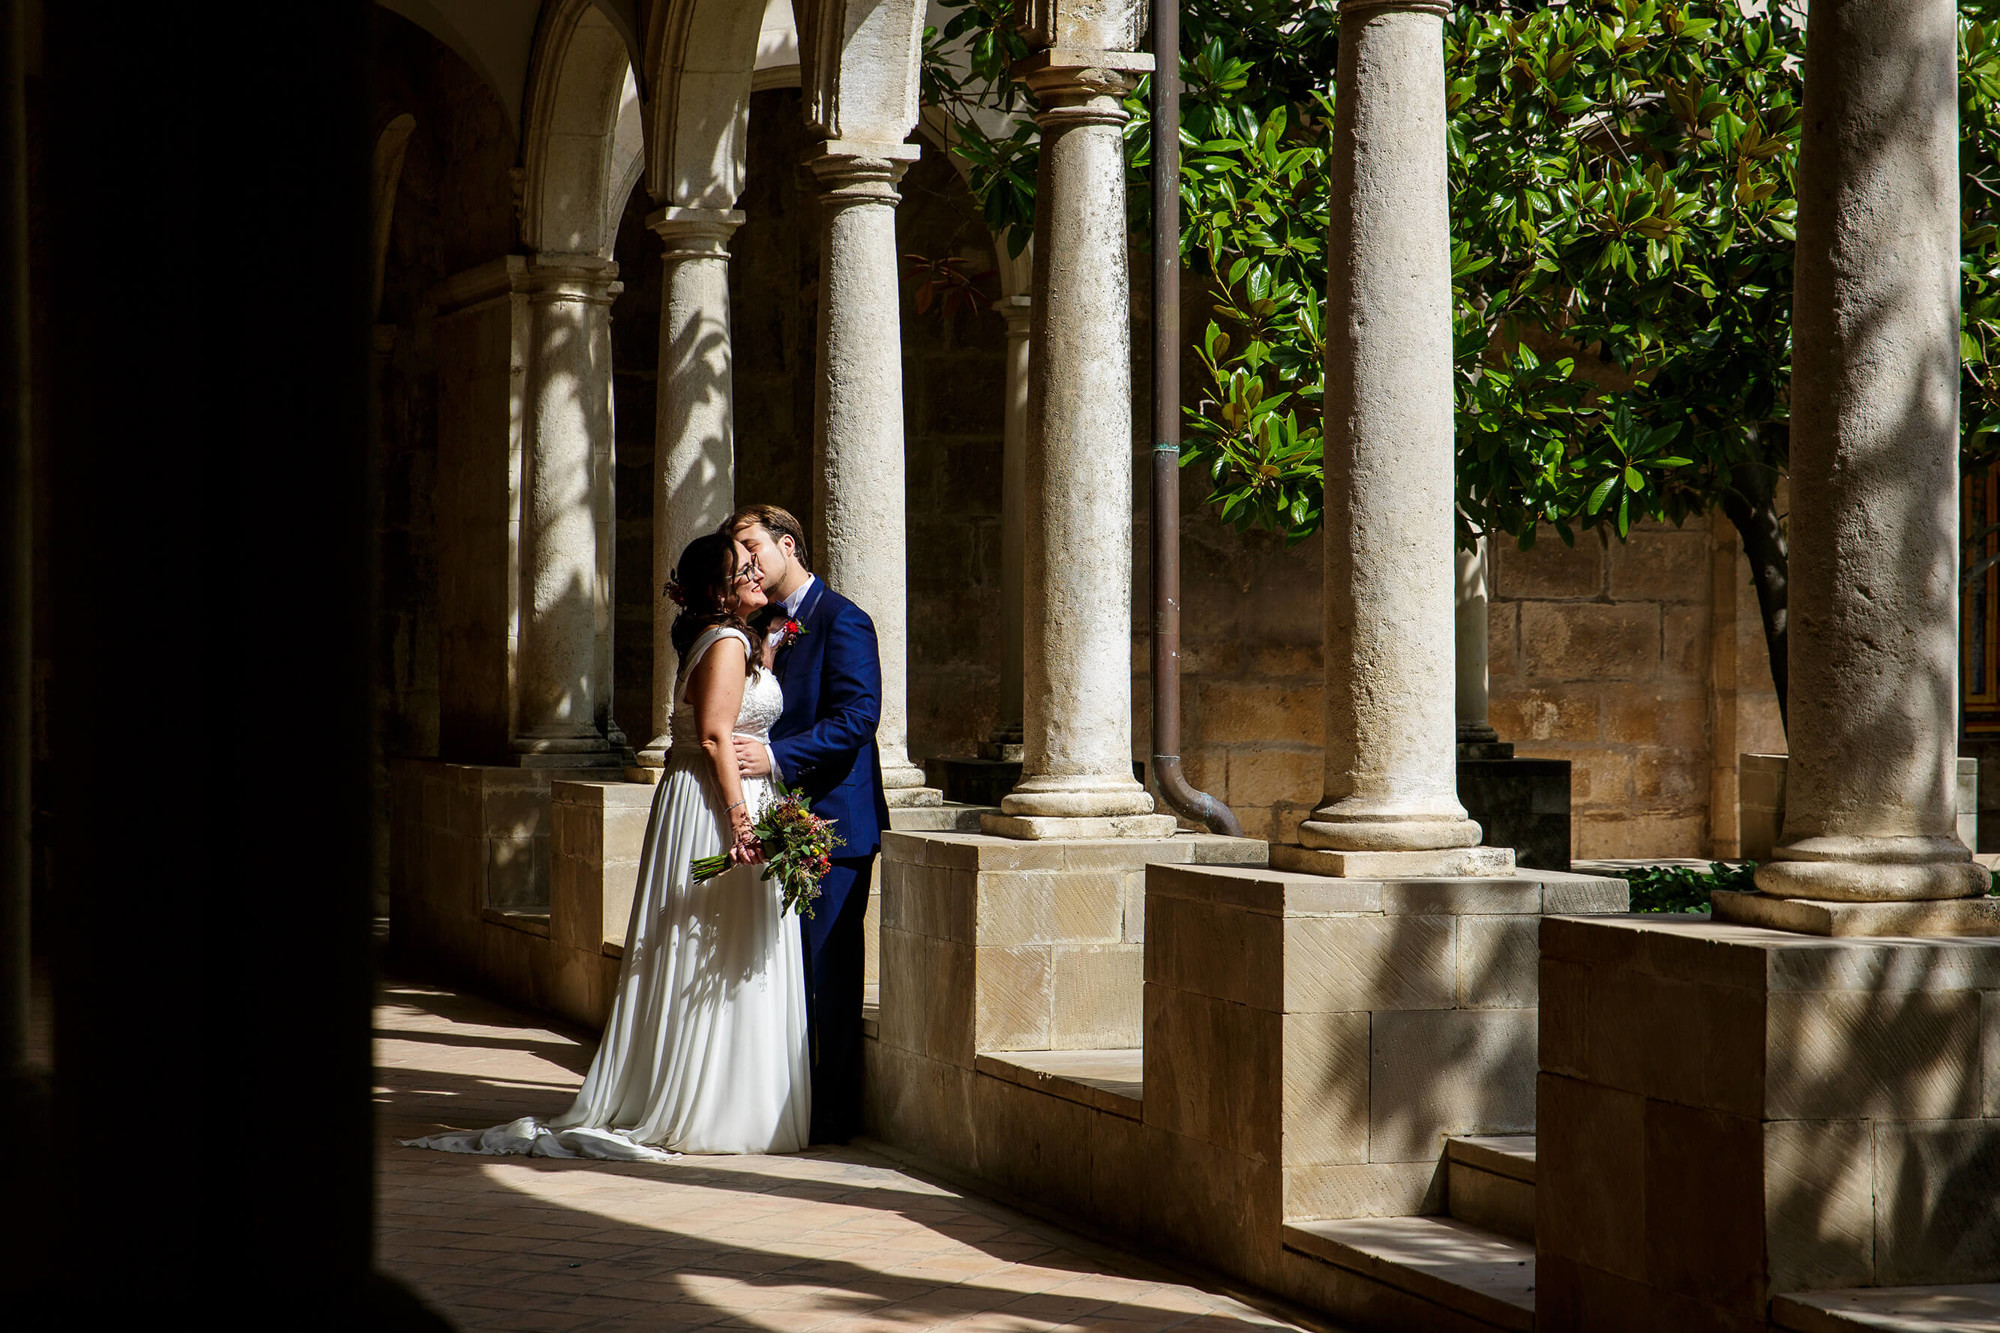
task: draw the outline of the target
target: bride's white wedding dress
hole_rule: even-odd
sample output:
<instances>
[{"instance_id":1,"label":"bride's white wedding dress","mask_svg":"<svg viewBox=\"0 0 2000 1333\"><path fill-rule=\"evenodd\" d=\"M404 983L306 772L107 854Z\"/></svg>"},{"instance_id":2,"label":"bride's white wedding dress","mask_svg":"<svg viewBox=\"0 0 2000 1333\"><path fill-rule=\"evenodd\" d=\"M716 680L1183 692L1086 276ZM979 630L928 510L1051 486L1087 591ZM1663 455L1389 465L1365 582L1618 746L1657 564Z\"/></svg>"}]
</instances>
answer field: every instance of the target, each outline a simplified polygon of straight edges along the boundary
<instances>
[{"instance_id":1,"label":"bride's white wedding dress","mask_svg":"<svg viewBox=\"0 0 2000 1333\"><path fill-rule=\"evenodd\" d=\"M717 627L697 639L680 665L672 727L673 751L654 798L616 996L600 1045L572 1109L547 1122L526 1118L486 1130L443 1134L405 1141L406 1145L478 1153L659 1161L678 1153L783 1153L801 1150L809 1140L810 1102L804 971L799 923L784 915L777 883L761 881L762 867L740 866L702 884L690 883L690 862L725 851L725 801L699 745L696 721L683 691L694 666L717 640L734 635L753 655L757 648L738 630ZM773 672L761 671L747 681L735 734L763 739L782 713L783 695ZM743 793L754 815L774 794L768 779L743 778Z\"/></svg>"}]
</instances>

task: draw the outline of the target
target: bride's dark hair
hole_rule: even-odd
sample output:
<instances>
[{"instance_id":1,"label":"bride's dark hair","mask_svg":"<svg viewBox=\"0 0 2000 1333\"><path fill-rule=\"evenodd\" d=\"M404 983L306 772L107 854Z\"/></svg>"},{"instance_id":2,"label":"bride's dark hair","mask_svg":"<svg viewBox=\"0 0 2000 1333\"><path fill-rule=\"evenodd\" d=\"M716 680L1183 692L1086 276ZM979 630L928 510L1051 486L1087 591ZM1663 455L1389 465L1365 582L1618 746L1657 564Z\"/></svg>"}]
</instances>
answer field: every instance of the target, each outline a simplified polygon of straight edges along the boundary
<instances>
[{"instance_id":1,"label":"bride's dark hair","mask_svg":"<svg viewBox=\"0 0 2000 1333\"><path fill-rule=\"evenodd\" d=\"M753 676L761 668L755 647L760 637L733 607L733 587L741 566L734 537L725 533L713 533L693 539L684 549L663 592L680 607L669 632L676 653L684 659L695 641L706 631L717 626L739 629L752 644L748 669Z\"/></svg>"}]
</instances>

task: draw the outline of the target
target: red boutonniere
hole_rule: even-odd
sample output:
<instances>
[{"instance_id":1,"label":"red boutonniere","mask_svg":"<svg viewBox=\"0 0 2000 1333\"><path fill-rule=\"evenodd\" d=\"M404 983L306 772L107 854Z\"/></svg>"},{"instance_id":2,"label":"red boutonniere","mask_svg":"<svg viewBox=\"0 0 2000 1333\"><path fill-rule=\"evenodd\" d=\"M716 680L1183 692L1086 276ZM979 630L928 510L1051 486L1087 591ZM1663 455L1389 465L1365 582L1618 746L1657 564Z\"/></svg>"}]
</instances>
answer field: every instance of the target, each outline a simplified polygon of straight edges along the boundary
<instances>
[{"instance_id":1,"label":"red boutonniere","mask_svg":"<svg viewBox=\"0 0 2000 1333\"><path fill-rule=\"evenodd\" d=\"M787 649L794 645L799 638L808 632L797 619L788 619L783 622L778 648Z\"/></svg>"}]
</instances>

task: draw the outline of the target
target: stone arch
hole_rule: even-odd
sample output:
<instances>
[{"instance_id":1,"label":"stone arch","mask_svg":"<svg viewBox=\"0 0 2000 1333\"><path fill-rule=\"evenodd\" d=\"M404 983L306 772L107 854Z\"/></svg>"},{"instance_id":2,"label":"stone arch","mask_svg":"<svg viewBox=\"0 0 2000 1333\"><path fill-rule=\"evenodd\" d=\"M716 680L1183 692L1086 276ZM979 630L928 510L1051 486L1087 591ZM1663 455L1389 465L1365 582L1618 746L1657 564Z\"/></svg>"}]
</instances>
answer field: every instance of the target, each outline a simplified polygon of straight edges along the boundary
<instances>
[{"instance_id":1,"label":"stone arch","mask_svg":"<svg viewBox=\"0 0 2000 1333\"><path fill-rule=\"evenodd\" d=\"M371 274L370 319L379 317L395 199L408 142L416 124L414 116L405 112L392 117L380 132L372 153L371 174Z\"/></svg>"},{"instance_id":2,"label":"stone arch","mask_svg":"<svg viewBox=\"0 0 2000 1333\"><path fill-rule=\"evenodd\" d=\"M531 67L523 164L521 226L523 243L530 252L586 256L610 260L623 207L644 166L644 128L638 86L623 33L594 0L559 0L544 15Z\"/></svg>"},{"instance_id":3,"label":"stone arch","mask_svg":"<svg viewBox=\"0 0 2000 1333\"><path fill-rule=\"evenodd\" d=\"M648 33L646 66L653 102L649 116L647 185L655 201L668 206L726 210L734 207L743 185L750 94L755 86L781 86L790 79L771 48L777 4L744 4L737 0L664 0ZM791 0L806 121L815 136L872 144L900 144L916 125L925 0Z\"/></svg>"}]
</instances>

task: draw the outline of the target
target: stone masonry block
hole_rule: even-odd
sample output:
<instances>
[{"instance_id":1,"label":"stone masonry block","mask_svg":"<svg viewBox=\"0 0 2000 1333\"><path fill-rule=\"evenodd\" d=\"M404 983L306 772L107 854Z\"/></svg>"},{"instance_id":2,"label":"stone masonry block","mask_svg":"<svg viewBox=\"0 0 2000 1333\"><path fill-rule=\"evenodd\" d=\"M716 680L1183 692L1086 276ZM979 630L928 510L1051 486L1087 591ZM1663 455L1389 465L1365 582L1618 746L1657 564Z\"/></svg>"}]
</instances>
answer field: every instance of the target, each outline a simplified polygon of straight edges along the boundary
<instances>
[{"instance_id":1,"label":"stone masonry block","mask_svg":"<svg viewBox=\"0 0 2000 1333\"><path fill-rule=\"evenodd\" d=\"M1121 905L1121 939L1128 943L1143 943L1145 937L1146 875L1142 870L1125 872L1121 877L1120 901Z\"/></svg>"},{"instance_id":2,"label":"stone masonry block","mask_svg":"<svg viewBox=\"0 0 2000 1333\"><path fill-rule=\"evenodd\" d=\"M925 938L922 947L928 978L926 1002L923 1014L925 1053L936 1060L962 1068L972 1068L975 1053L973 1020L976 979L971 946L950 941Z\"/></svg>"},{"instance_id":3,"label":"stone masonry block","mask_svg":"<svg viewBox=\"0 0 2000 1333\"><path fill-rule=\"evenodd\" d=\"M1199 704L1191 718L1194 741L1223 740L1234 742L1269 742L1299 744L1316 750L1324 745L1324 721L1321 691L1310 686L1274 684L1259 681L1215 680L1199 685Z\"/></svg>"},{"instance_id":4,"label":"stone masonry block","mask_svg":"<svg viewBox=\"0 0 2000 1333\"><path fill-rule=\"evenodd\" d=\"M1697 602L1708 596L1711 537L1704 531L1647 532L1634 530L1623 543L1609 543L1610 595L1616 601Z\"/></svg>"},{"instance_id":5,"label":"stone masonry block","mask_svg":"<svg viewBox=\"0 0 2000 1333\"><path fill-rule=\"evenodd\" d=\"M1763 1135L1760 1120L1649 1100L1646 1106L1645 1163L1641 1186L1648 1238L1647 1275L1653 1285L1723 1308L1762 1309L1766 1300L1764 1258Z\"/></svg>"},{"instance_id":6,"label":"stone masonry block","mask_svg":"<svg viewBox=\"0 0 2000 1333\"><path fill-rule=\"evenodd\" d=\"M1991 1118L2000 1118L2000 991L1987 991L1981 993L1981 1043L1983 1076L1982 1115Z\"/></svg>"},{"instance_id":7,"label":"stone masonry block","mask_svg":"<svg viewBox=\"0 0 2000 1333\"><path fill-rule=\"evenodd\" d=\"M1605 589L1605 555L1603 543L1594 535L1587 535L1574 548L1557 542L1539 542L1524 552L1511 544L1495 542L1492 547L1493 598L1498 602L1524 602L1542 599L1590 598L1600 595Z\"/></svg>"},{"instance_id":8,"label":"stone masonry block","mask_svg":"<svg viewBox=\"0 0 2000 1333\"><path fill-rule=\"evenodd\" d=\"M1538 1078L1536 1234L1539 1255L1563 1259L1641 1282L1647 1279L1644 1182L1646 1138L1644 1097L1545 1073Z\"/></svg>"},{"instance_id":9,"label":"stone masonry block","mask_svg":"<svg viewBox=\"0 0 2000 1333\"><path fill-rule=\"evenodd\" d=\"M607 805L602 812L601 850L605 862L636 861L641 859L650 821L650 810L644 807L632 808Z\"/></svg>"},{"instance_id":10,"label":"stone masonry block","mask_svg":"<svg viewBox=\"0 0 2000 1333\"><path fill-rule=\"evenodd\" d=\"M1032 871L983 872L978 876L974 923L977 940L982 947L1001 948L1032 944L1046 944L1052 936L1056 876L1050 872Z\"/></svg>"},{"instance_id":11,"label":"stone masonry block","mask_svg":"<svg viewBox=\"0 0 2000 1333\"><path fill-rule=\"evenodd\" d=\"M1050 1048L1052 1009L1052 957L1047 946L1030 945L1007 948L978 947L973 953L976 978L975 1046L978 1051L1045 1050Z\"/></svg>"},{"instance_id":12,"label":"stone masonry block","mask_svg":"<svg viewBox=\"0 0 2000 1333\"><path fill-rule=\"evenodd\" d=\"M1514 877L1385 881L1382 886L1383 911L1390 915L1448 915L1457 916L1538 913L1542 910L1542 885L1532 876Z\"/></svg>"},{"instance_id":13,"label":"stone masonry block","mask_svg":"<svg viewBox=\"0 0 2000 1333\"><path fill-rule=\"evenodd\" d=\"M1377 916L1355 915L1287 920L1284 931L1284 965L1281 976L1261 969L1252 979L1252 1003L1289 1012L1424 1010L1449 1008L1456 1000L1455 918L1446 916Z\"/></svg>"},{"instance_id":14,"label":"stone masonry block","mask_svg":"<svg viewBox=\"0 0 2000 1333\"><path fill-rule=\"evenodd\" d=\"M1630 895L1629 885L1623 879L1577 875L1558 875L1543 871L1543 913L1551 915L1587 915L1623 913L1629 911Z\"/></svg>"},{"instance_id":15,"label":"stone masonry block","mask_svg":"<svg viewBox=\"0 0 2000 1333\"><path fill-rule=\"evenodd\" d=\"M879 936L880 1017L879 1022L879 1042L910 1052L922 1052L926 1039L926 1016L929 1006L930 970L926 938L885 925Z\"/></svg>"},{"instance_id":16,"label":"stone masonry block","mask_svg":"<svg viewBox=\"0 0 2000 1333\"><path fill-rule=\"evenodd\" d=\"M1600 966L1590 976L1585 1032L1587 1076L1612 1087L1686 1104L1729 1110L1742 1115L1757 1115L1763 1094L1765 1069L1760 996L1749 990L1687 983L1639 971L1619 971Z\"/></svg>"},{"instance_id":17,"label":"stone masonry block","mask_svg":"<svg viewBox=\"0 0 2000 1333\"><path fill-rule=\"evenodd\" d=\"M488 857L484 906L510 910L529 909L547 905L549 889L549 854L547 837L496 837L487 840Z\"/></svg>"},{"instance_id":18,"label":"stone masonry block","mask_svg":"<svg viewBox=\"0 0 2000 1333\"><path fill-rule=\"evenodd\" d=\"M1336 1163L1357 1164L1367 1161L1369 1137L1369 1015L1360 1013L1284 1014L1282 1021L1283 1044L1282 1161L1289 1166Z\"/></svg>"},{"instance_id":19,"label":"stone masonry block","mask_svg":"<svg viewBox=\"0 0 2000 1333\"><path fill-rule=\"evenodd\" d=\"M1991 1282L2000 1277L2000 1127L1988 1119L1950 1121L1874 1121L1874 1159L1875 1283L1882 1285Z\"/></svg>"},{"instance_id":20,"label":"stone masonry block","mask_svg":"<svg viewBox=\"0 0 2000 1333\"><path fill-rule=\"evenodd\" d=\"M1227 797L1231 804L1265 806L1285 801L1312 802L1324 791L1324 753L1321 749L1288 750L1269 745L1259 745L1252 748L1239 749L1231 756Z\"/></svg>"},{"instance_id":21,"label":"stone masonry block","mask_svg":"<svg viewBox=\"0 0 2000 1333\"><path fill-rule=\"evenodd\" d=\"M1286 1168L1283 1173L1284 1213L1293 1218L1401 1217L1439 1211L1443 1203L1444 1169L1440 1160L1425 1162L1357 1164L1318 1164Z\"/></svg>"},{"instance_id":22,"label":"stone masonry block","mask_svg":"<svg viewBox=\"0 0 2000 1333\"><path fill-rule=\"evenodd\" d=\"M1141 949L1121 944L1054 949L1052 956L1053 986L1051 1044L1054 1049L1134 1049L1141 1044L1143 986Z\"/></svg>"},{"instance_id":23,"label":"stone masonry block","mask_svg":"<svg viewBox=\"0 0 2000 1333\"><path fill-rule=\"evenodd\" d=\"M1215 1024L1210 1012L1217 1000L1161 985L1147 983L1143 994L1145 1123L1208 1144L1215 1134L1209 1085L1216 1076Z\"/></svg>"},{"instance_id":24,"label":"stone masonry block","mask_svg":"<svg viewBox=\"0 0 2000 1333\"><path fill-rule=\"evenodd\" d=\"M1536 1012L1528 1009L1490 1010L1433 1009L1374 1013L1371 1017L1370 1062L1370 1162L1438 1161L1445 1136L1458 1134L1532 1133L1535 1125Z\"/></svg>"},{"instance_id":25,"label":"stone masonry block","mask_svg":"<svg viewBox=\"0 0 2000 1333\"><path fill-rule=\"evenodd\" d=\"M1974 1115L1981 1101L1978 1071L1965 1058L1978 1048L1979 993L1961 991L1938 994L1914 992L1886 995L1863 992L1780 993L1769 996L1766 1037L1769 1080L1764 1109L1774 1119L1823 1119L1865 1116L1898 1119L1950 1119Z\"/></svg>"},{"instance_id":26,"label":"stone masonry block","mask_svg":"<svg viewBox=\"0 0 2000 1333\"><path fill-rule=\"evenodd\" d=\"M1584 604L1570 605L1527 604L1522 607L1522 639L1525 674L1536 678L1593 682L1650 679L1657 673L1660 659L1660 611L1656 605L1643 603L1619 605Z\"/></svg>"},{"instance_id":27,"label":"stone masonry block","mask_svg":"<svg viewBox=\"0 0 2000 1333\"><path fill-rule=\"evenodd\" d=\"M601 912L602 936L600 943L624 943L630 935L631 919L636 899L640 865L636 862L615 862L603 867L600 889L603 897Z\"/></svg>"},{"instance_id":28,"label":"stone masonry block","mask_svg":"<svg viewBox=\"0 0 2000 1333\"><path fill-rule=\"evenodd\" d=\"M1869 1122L1860 1120L1770 1122L1764 1125L1764 1210L1772 1291L1842 1288L1872 1285L1874 1269L1874 1150Z\"/></svg>"},{"instance_id":29,"label":"stone masonry block","mask_svg":"<svg viewBox=\"0 0 2000 1333\"><path fill-rule=\"evenodd\" d=\"M1589 1076L1587 1046L1587 1017L1589 1010L1589 968L1566 960L1540 957L1538 973L1538 1060L1541 1070L1576 1078Z\"/></svg>"},{"instance_id":30,"label":"stone masonry block","mask_svg":"<svg viewBox=\"0 0 2000 1333\"><path fill-rule=\"evenodd\" d=\"M1599 738L1603 706L1595 692L1584 688L1549 688L1518 686L1495 690L1489 701L1489 720L1501 735L1524 743L1569 742L1594 742Z\"/></svg>"},{"instance_id":31,"label":"stone masonry block","mask_svg":"<svg viewBox=\"0 0 2000 1333\"><path fill-rule=\"evenodd\" d=\"M1532 1008L1537 1004L1539 951L1538 939L1540 918L1536 915L1465 917L1457 923L1457 1004L1465 1008Z\"/></svg>"},{"instance_id":32,"label":"stone masonry block","mask_svg":"<svg viewBox=\"0 0 2000 1333\"><path fill-rule=\"evenodd\" d=\"M1123 874L1117 870L1085 871L1070 870L1056 876L1053 886L1052 915L1048 940L1051 944L1115 943L1120 940L1123 926Z\"/></svg>"}]
</instances>

